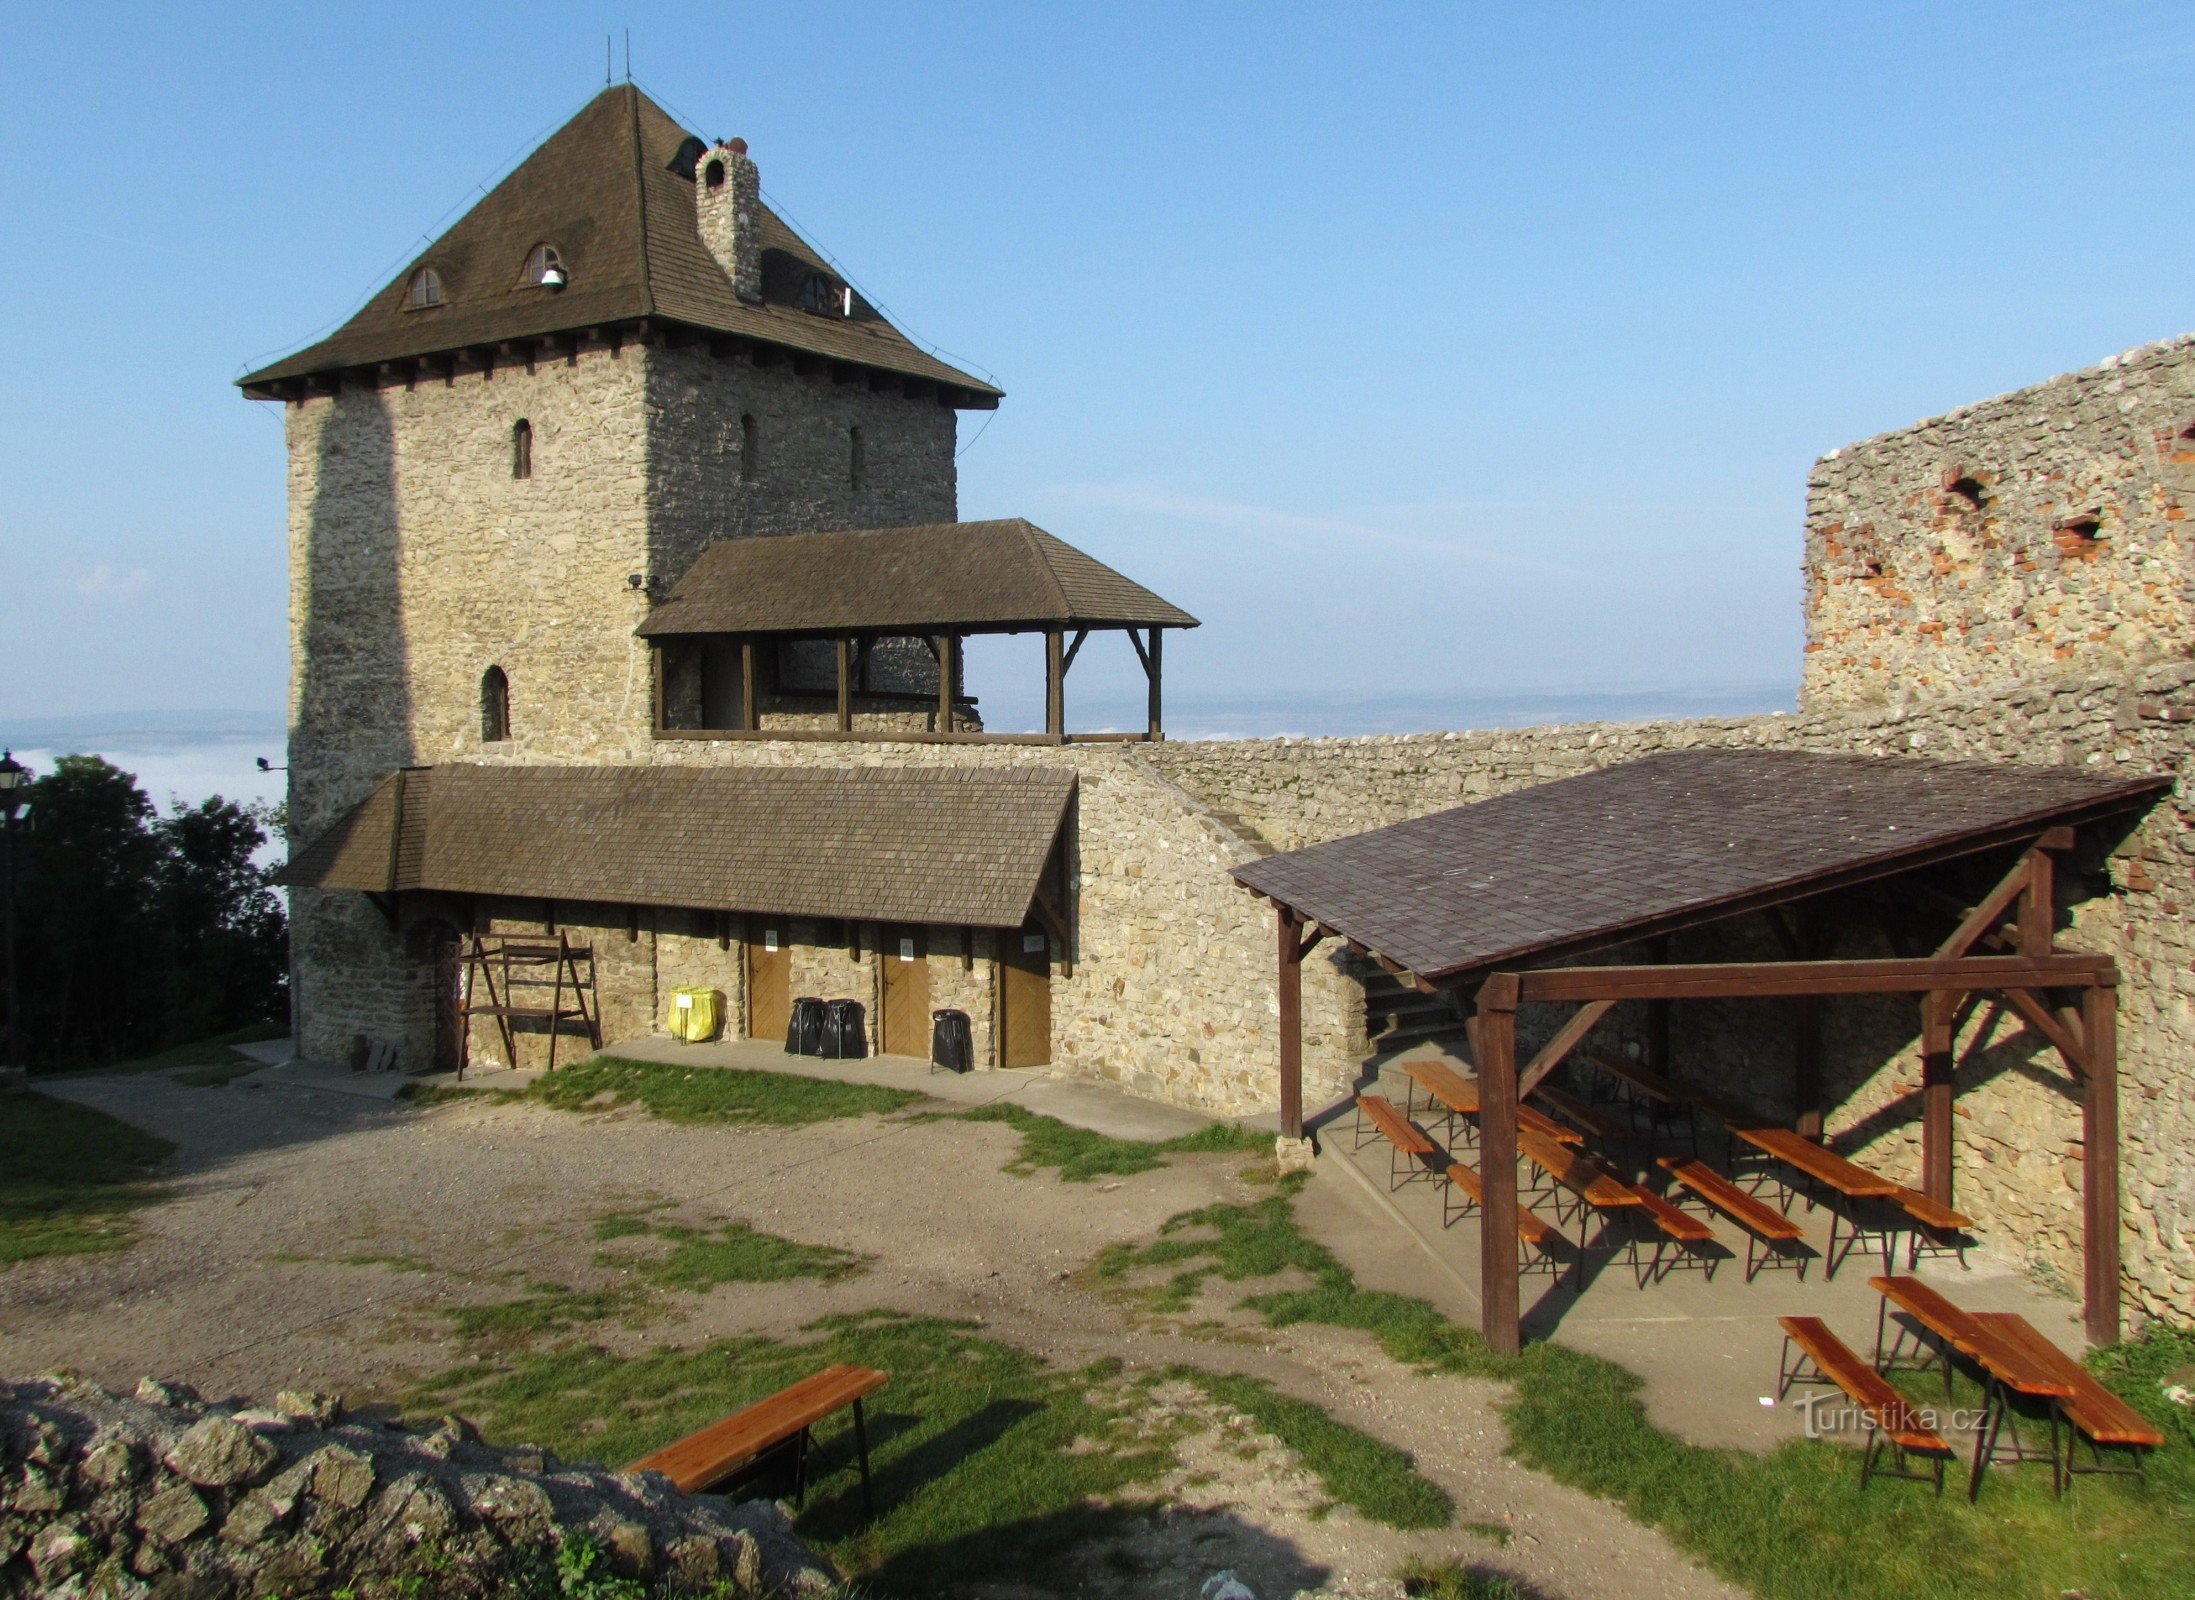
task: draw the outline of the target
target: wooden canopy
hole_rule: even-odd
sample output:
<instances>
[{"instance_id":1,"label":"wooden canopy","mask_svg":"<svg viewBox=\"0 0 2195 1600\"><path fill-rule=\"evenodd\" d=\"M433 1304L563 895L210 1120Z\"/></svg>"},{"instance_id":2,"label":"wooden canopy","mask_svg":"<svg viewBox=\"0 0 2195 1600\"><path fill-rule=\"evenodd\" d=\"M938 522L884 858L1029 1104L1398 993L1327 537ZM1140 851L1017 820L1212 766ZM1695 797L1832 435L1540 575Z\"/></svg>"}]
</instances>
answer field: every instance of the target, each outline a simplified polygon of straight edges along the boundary
<instances>
[{"instance_id":1,"label":"wooden canopy","mask_svg":"<svg viewBox=\"0 0 2195 1600\"><path fill-rule=\"evenodd\" d=\"M2171 786L2167 777L2114 777L2067 769L1745 751L1686 751L1659 755L1242 866L1233 875L1278 909L1282 1131L1301 1135L1300 963L1330 934L1425 992L1451 994L1465 1011L1481 1080L1483 1320L1496 1349L1518 1347L1517 1104L1621 1000L1649 1003L1649 1049L1667 1050L1666 1003L1681 999L1786 997L1801 1009L1794 1077L1801 1133L1821 1137L1818 1004L1831 996L1917 994L1922 1002L1924 1190L1946 1204L1951 1199L1952 1039L1961 1005L1974 994L1995 994L2054 1046L2083 1085L2085 1309L2091 1339L2115 1339L2119 1324L2115 962L2062 949L2055 940L2055 862L2083 824L2138 811ZM1839 890L2009 848L2018 859L1931 952L1890 959L1835 959L1806 905ZM1787 960L1671 965L1663 937L1751 912L1768 914ZM1531 1002L1579 1007L1529 1064L1516 1060L1516 1008ZM1644 941L1655 956L1641 965L1567 965L1575 957Z\"/></svg>"}]
</instances>

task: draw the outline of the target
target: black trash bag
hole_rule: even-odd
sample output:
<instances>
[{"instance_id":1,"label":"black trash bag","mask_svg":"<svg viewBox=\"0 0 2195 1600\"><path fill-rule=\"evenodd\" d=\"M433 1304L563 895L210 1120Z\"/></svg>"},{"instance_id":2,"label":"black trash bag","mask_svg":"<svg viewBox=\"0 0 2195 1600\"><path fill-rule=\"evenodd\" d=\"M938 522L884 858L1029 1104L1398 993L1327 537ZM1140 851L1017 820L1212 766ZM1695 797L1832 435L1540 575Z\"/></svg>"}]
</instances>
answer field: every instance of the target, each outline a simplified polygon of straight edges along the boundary
<instances>
[{"instance_id":1,"label":"black trash bag","mask_svg":"<svg viewBox=\"0 0 2195 1600\"><path fill-rule=\"evenodd\" d=\"M860 1002L852 999L837 999L826 1002L820 1054L829 1059L864 1059L867 1052L864 1008Z\"/></svg>"},{"instance_id":2,"label":"black trash bag","mask_svg":"<svg viewBox=\"0 0 2195 1600\"><path fill-rule=\"evenodd\" d=\"M931 1060L933 1067L963 1073L973 1070L972 1023L967 1013L956 1009L941 1009L933 1012L933 1034Z\"/></svg>"},{"instance_id":3,"label":"black trash bag","mask_svg":"<svg viewBox=\"0 0 2195 1600\"><path fill-rule=\"evenodd\" d=\"M795 999L792 1005L785 1049L790 1054L816 1056L821 1054L824 1018L824 1003L820 997L805 996Z\"/></svg>"}]
</instances>

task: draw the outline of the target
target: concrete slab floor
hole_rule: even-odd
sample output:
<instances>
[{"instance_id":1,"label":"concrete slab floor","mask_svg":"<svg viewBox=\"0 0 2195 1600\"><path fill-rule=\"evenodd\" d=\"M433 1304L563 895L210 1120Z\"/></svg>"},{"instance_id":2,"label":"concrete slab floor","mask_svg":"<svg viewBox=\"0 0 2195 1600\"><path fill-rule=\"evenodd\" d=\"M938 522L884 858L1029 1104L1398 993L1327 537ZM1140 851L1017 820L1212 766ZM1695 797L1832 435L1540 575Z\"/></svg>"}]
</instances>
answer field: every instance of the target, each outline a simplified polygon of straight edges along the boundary
<instances>
[{"instance_id":1,"label":"concrete slab floor","mask_svg":"<svg viewBox=\"0 0 2195 1600\"><path fill-rule=\"evenodd\" d=\"M1762 1450L1804 1433L1803 1388L1780 1405L1773 1402L1783 1337L1776 1319L1792 1313L1819 1316L1857 1352L1873 1353L1882 1299L1867 1280L1884 1272L1880 1251L1855 1250L1830 1280L1824 1276L1831 1213L1796 1203L1791 1213L1815 1254L1802 1281L1794 1270L1770 1267L1745 1282L1746 1235L1723 1217L1708 1216L1723 1255L1711 1280L1700 1270L1679 1270L1641 1288L1629 1263L1600 1251L1552 1285L1546 1275L1528 1274L1521 1280L1526 1338L1549 1338L1618 1363L1643 1379L1643 1402L1656 1425L1695 1444ZM1357 1151L1352 1116L1331 1119L1320 1133L1316 1178L1299 1209L1307 1227L1364 1277L1364 1264L1416 1280L1412 1290L1474 1327L1479 1319L1479 1221L1475 1211L1444 1226L1442 1186L1423 1176L1389 1190L1389 1146L1375 1136ZM2084 1348L2080 1309L2075 1300L2053 1294L1987 1248L1986 1235L1962 1268L1954 1257L1924 1257L1913 1271L1966 1310L2017 1311L2070 1353ZM1346 1200L1314 1195L1328 1189L1353 1191ZM1403 1086L1399 1080L1385 1085L1400 1106ZM1908 1271L1901 1247L1894 1271ZM1375 1228L1386 1235L1375 1243L1364 1235Z\"/></svg>"}]
</instances>

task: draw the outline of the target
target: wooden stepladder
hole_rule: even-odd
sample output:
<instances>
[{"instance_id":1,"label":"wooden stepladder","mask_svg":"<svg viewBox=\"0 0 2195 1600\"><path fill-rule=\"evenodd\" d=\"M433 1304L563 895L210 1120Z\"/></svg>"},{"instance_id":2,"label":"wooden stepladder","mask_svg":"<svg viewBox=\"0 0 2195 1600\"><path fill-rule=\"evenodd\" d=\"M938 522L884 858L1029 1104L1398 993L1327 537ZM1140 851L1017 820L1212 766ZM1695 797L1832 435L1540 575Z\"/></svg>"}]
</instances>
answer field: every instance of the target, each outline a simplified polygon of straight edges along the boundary
<instances>
[{"instance_id":1,"label":"wooden stepladder","mask_svg":"<svg viewBox=\"0 0 2195 1600\"><path fill-rule=\"evenodd\" d=\"M496 1020L510 1065L517 1066L514 1021L544 1023L549 1039L548 1069L554 1071L559 1038L568 1022L580 1023L594 1048L601 1048L600 1015L592 946L573 944L566 932L558 931L552 944L544 937L483 935L475 930L463 955L464 973L460 1010L463 1017L488 1016ZM461 1034L460 1079L470 1061L471 1030L469 1019ZM518 991L550 990L547 1005L522 1002Z\"/></svg>"}]
</instances>

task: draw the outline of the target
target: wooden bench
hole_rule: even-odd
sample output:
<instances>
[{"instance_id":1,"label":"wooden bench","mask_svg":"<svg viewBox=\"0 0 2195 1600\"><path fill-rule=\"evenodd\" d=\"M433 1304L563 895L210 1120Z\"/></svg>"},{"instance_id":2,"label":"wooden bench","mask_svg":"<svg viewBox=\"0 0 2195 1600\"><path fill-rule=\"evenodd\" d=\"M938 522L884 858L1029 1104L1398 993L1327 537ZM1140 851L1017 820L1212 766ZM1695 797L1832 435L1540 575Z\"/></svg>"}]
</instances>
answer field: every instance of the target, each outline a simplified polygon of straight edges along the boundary
<instances>
[{"instance_id":1,"label":"wooden bench","mask_svg":"<svg viewBox=\"0 0 2195 1600\"><path fill-rule=\"evenodd\" d=\"M2066 1439L2062 1481L2075 1473L2140 1474L2145 1450L2160 1447L2166 1441L2163 1432L2015 1313L1971 1313L1973 1322L2008 1346L2020 1351L2034 1366L2060 1379L2069 1391L2055 1401L2062 1417L2091 1444L2091 1465L2075 1466L2072 1437ZM2131 1462L2126 1466L2105 1466L2102 1452L2105 1447L2126 1450Z\"/></svg>"},{"instance_id":2,"label":"wooden bench","mask_svg":"<svg viewBox=\"0 0 2195 1600\"><path fill-rule=\"evenodd\" d=\"M1893 1385L1848 1346L1818 1317L1784 1316L1778 1320L1786 1338L1779 1367L1778 1401L1797 1383L1823 1383L1839 1389L1867 1418L1870 1430L1862 1456L1861 1485L1863 1489L1875 1473L1932 1482L1937 1496L1942 1494L1945 1464L1953 1457L1949 1444ZM1912 1471L1908 1457L1922 1455L1933 1463L1929 1471ZM1886 1441L1893 1454L1888 1468L1877 1466ZM1810 1417L1808 1432L1815 1434Z\"/></svg>"},{"instance_id":3,"label":"wooden bench","mask_svg":"<svg viewBox=\"0 0 2195 1600\"><path fill-rule=\"evenodd\" d=\"M651 1471L668 1478L684 1494L715 1492L784 1460L790 1467L796 1504L803 1500L815 1425L850 1406L865 1509L874 1514L863 1399L888 1383L887 1373L837 1363L632 1463L625 1471Z\"/></svg>"},{"instance_id":4,"label":"wooden bench","mask_svg":"<svg viewBox=\"0 0 2195 1600\"><path fill-rule=\"evenodd\" d=\"M1585 1153L1547 1139L1529 1128L1519 1128L1517 1149L1545 1179L1545 1191L1556 1208L1557 1218L1565 1223L1575 1219L1580 1225L1579 1249L1583 1252L1587 1241L1587 1218L1598 1217L1604 1222L1643 1203L1637 1189L1617 1178Z\"/></svg>"},{"instance_id":5,"label":"wooden bench","mask_svg":"<svg viewBox=\"0 0 2195 1600\"><path fill-rule=\"evenodd\" d=\"M1631 1258L1638 1284L1642 1287L1674 1270L1680 1262L1700 1267L1710 1281L1720 1257L1692 1248L1714 1242L1714 1232L1707 1224L1679 1209L1665 1198L1640 1185L1632 1186L1639 1203L1630 1213L1639 1225L1633 1234ZM1642 1234L1650 1227L1654 1251L1650 1262L1641 1253ZM1680 1247L1677 1260L1665 1260L1667 1247L1673 1243Z\"/></svg>"},{"instance_id":6,"label":"wooden bench","mask_svg":"<svg viewBox=\"0 0 2195 1600\"><path fill-rule=\"evenodd\" d=\"M1750 1283L1764 1262L1796 1264L1802 1282L1810 1255L1797 1248L1803 1241L1803 1229L1696 1157L1663 1157L1658 1163L1678 1185L1746 1231L1748 1241L1746 1281Z\"/></svg>"},{"instance_id":7,"label":"wooden bench","mask_svg":"<svg viewBox=\"0 0 2195 1600\"><path fill-rule=\"evenodd\" d=\"M1390 1149L1390 1190L1418 1175L1429 1175L1430 1169L1424 1164L1437 1152L1432 1140L1387 1099L1377 1095L1360 1095L1355 1102L1359 1115L1358 1137L1354 1148L1360 1149L1367 1140L1363 1125L1368 1121L1377 1134L1385 1139Z\"/></svg>"},{"instance_id":8,"label":"wooden bench","mask_svg":"<svg viewBox=\"0 0 2195 1600\"><path fill-rule=\"evenodd\" d=\"M1616 1146L1630 1141L1635 1135L1633 1129L1609 1116L1580 1097L1545 1083L1534 1089L1533 1094L1555 1117L1579 1130L1606 1155Z\"/></svg>"},{"instance_id":9,"label":"wooden bench","mask_svg":"<svg viewBox=\"0 0 2195 1600\"><path fill-rule=\"evenodd\" d=\"M1429 1103L1439 1103L1449 1124L1451 1138L1459 1121L1476 1137L1475 1120L1479 1113L1478 1085L1474 1079L1465 1078L1441 1061L1421 1059L1401 1063L1402 1072L1429 1095ZM1523 1104L1518 1107L1519 1128L1532 1130L1561 1144L1583 1144L1584 1135Z\"/></svg>"},{"instance_id":10,"label":"wooden bench","mask_svg":"<svg viewBox=\"0 0 2195 1600\"><path fill-rule=\"evenodd\" d=\"M1803 1193L1811 1210L1816 1203L1816 1192L1837 1195L1845 1204L1831 1206L1831 1233L1825 1257L1825 1275L1830 1278L1865 1238L1881 1238L1884 1271L1891 1269L1892 1237L1885 1228L1870 1226L1858 1207L1866 1201L1893 1201L1903 1185L1843 1158L1825 1146L1783 1127L1749 1126L1732 1128L1733 1139L1744 1142L1799 1175L1809 1187L1802 1189L1782 1184L1786 1214L1792 1193Z\"/></svg>"},{"instance_id":11,"label":"wooden bench","mask_svg":"<svg viewBox=\"0 0 2195 1600\"><path fill-rule=\"evenodd\" d=\"M1480 1210L1484 1202L1483 1185L1477 1168L1453 1161L1445 1169L1444 1176L1449 1187L1443 1193L1443 1226L1450 1226L1458 1219ZM1559 1274L1563 1265L1554 1252L1555 1242L1562 1238L1561 1231L1520 1202L1517 1208L1517 1230L1521 1240L1534 1248L1536 1254L1525 1263L1525 1270L1541 1269Z\"/></svg>"},{"instance_id":12,"label":"wooden bench","mask_svg":"<svg viewBox=\"0 0 2195 1600\"><path fill-rule=\"evenodd\" d=\"M1909 1232L1908 1272L1916 1265L1924 1250L1923 1239L1928 1238L1927 1254L1955 1254L1962 1268L1966 1267L1966 1250L1973 1224L1971 1219L1915 1189L1902 1187L1887 1199L1919 1226Z\"/></svg>"}]
</instances>

